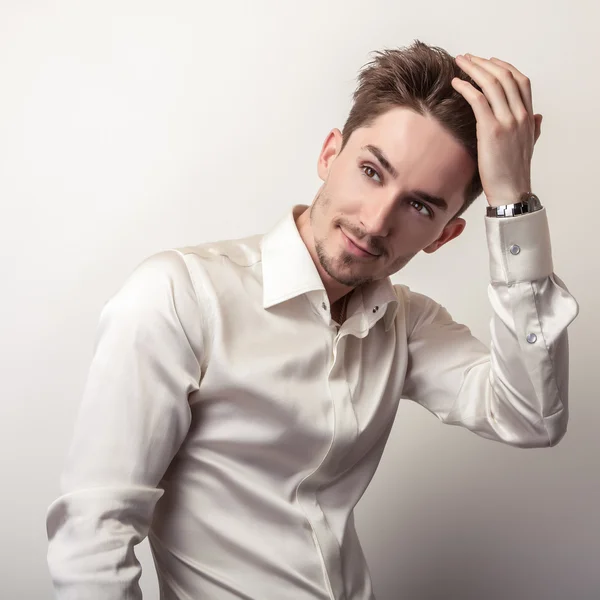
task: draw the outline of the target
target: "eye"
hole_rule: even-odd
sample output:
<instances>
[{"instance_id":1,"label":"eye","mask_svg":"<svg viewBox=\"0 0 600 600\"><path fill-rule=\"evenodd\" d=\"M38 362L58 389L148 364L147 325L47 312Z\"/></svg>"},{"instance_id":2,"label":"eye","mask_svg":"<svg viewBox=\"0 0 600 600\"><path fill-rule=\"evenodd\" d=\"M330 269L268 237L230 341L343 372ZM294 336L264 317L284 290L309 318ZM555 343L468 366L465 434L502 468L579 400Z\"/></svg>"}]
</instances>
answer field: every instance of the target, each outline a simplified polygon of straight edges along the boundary
<instances>
[{"instance_id":1,"label":"eye","mask_svg":"<svg viewBox=\"0 0 600 600\"><path fill-rule=\"evenodd\" d=\"M416 208L419 213L430 218L433 218L434 214L433 213L429 208L428 206L417 200L411 200L410 203ZM425 212L421 212L423 211L420 209L424 209Z\"/></svg>"},{"instance_id":2,"label":"eye","mask_svg":"<svg viewBox=\"0 0 600 600\"><path fill-rule=\"evenodd\" d=\"M370 179L372 179L378 183L382 183L381 179L378 173L374 168L369 165L363 165L362 164L361 169L366 177ZM374 177L378 177L378 180L374 179Z\"/></svg>"}]
</instances>

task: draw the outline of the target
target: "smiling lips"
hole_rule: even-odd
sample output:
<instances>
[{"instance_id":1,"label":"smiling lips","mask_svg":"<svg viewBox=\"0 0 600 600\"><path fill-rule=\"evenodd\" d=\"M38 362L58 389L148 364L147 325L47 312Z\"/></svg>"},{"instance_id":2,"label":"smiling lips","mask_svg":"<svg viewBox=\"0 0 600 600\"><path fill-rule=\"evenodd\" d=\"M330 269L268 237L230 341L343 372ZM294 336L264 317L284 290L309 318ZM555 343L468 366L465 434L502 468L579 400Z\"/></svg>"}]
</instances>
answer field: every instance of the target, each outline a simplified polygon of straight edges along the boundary
<instances>
[{"instance_id":1,"label":"smiling lips","mask_svg":"<svg viewBox=\"0 0 600 600\"><path fill-rule=\"evenodd\" d=\"M379 255L374 253L367 250L361 246L351 238L341 229L343 235L345 239L346 245L350 252L354 254L359 256L370 257L376 257Z\"/></svg>"}]
</instances>

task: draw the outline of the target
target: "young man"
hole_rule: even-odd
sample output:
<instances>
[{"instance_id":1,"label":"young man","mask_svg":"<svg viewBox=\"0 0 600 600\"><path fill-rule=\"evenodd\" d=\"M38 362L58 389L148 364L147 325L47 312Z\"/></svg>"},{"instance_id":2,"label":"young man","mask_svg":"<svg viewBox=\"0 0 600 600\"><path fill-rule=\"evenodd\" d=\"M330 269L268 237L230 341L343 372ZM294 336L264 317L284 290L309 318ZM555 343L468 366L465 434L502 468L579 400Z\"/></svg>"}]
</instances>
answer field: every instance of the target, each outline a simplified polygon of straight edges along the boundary
<instances>
[{"instance_id":1,"label":"young man","mask_svg":"<svg viewBox=\"0 0 600 600\"><path fill-rule=\"evenodd\" d=\"M353 107L343 132L335 129L327 136L317 163L322 184L311 207L298 204L268 234L162 252L144 261L102 311L98 340L63 480L63 495L48 509L49 563L58 599L130 600L141 596L134 546L148 534L156 564L162 599L261 600L372 599L373 595L368 569L354 528L353 509L377 469L401 396L420 403L446 423L463 426L484 437L520 447L554 446L567 429L568 361L567 327L579 310L576 302L553 270L546 212L531 192L530 163L541 120L533 111L530 83L515 67L496 59L453 57L418 41L409 48L382 52L361 73ZM462 212L484 190L489 206L485 219L491 268L492 352L433 300L388 279L421 251L432 253L464 231Z\"/></svg>"}]
</instances>

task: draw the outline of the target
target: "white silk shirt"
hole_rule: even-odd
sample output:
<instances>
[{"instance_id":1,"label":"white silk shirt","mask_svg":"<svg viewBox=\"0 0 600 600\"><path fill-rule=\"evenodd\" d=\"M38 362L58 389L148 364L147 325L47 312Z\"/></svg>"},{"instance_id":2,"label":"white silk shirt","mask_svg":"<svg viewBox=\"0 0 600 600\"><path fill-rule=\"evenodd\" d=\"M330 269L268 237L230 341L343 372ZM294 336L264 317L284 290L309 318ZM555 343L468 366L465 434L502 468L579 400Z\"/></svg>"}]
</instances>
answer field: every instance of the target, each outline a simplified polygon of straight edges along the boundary
<instances>
[{"instance_id":1,"label":"white silk shirt","mask_svg":"<svg viewBox=\"0 0 600 600\"><path fill-rule=\"evenodd\" d=\"M546 210L507 219L485 218L490 260L491 345L489 349L434 300L385 279L354 289L341 328L331 317L327 294L294 221L307 206L297 204L268 234L159 252L140 264L102 310L95 350L62 481L62 495L48 509L49 567L58 600L138 600L140 569L133 546L148 535L155 562L162 600L368 600L374 598L368 568L355 530L353 511L377 468L401 397L417 402L446 423L466 427L480 436L523 448L555 445L566 432L568 416L568 324L578 315L578 304L553 270Z\"/></svg>"}]
</instances>

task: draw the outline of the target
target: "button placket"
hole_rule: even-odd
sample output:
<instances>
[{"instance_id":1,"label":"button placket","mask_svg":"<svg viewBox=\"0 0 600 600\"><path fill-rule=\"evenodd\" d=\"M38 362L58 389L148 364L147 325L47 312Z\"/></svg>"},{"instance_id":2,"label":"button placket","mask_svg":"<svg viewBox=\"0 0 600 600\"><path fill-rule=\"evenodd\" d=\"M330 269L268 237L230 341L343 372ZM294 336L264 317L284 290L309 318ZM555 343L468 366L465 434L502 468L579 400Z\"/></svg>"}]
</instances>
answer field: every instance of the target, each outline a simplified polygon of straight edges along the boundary
<instances>
[{"instance_id":1,"label":"button placket","mask_svg":"<svg viewBox=\"0 0 600 600\"><path fill-rule=\"evenodd\" d=\"M331 600L345 600L342 559L339 545L331 530L317 493L320 486L336 478L341 471L340 462L355 443L358 433L358 422L352 403L344 363L345 343L341 343L343 336L332 336L331 364L328 373L328 385L333 417L330 446L320 463L310 475L301 483L302 493L299 499L312 528L314 541L321 555L325 576L330 588Z\"/></svg>"}]
</instances>

